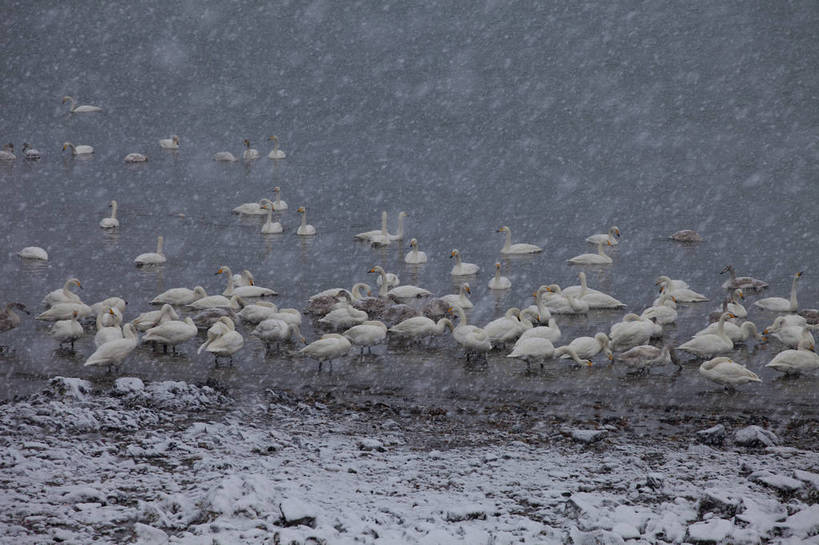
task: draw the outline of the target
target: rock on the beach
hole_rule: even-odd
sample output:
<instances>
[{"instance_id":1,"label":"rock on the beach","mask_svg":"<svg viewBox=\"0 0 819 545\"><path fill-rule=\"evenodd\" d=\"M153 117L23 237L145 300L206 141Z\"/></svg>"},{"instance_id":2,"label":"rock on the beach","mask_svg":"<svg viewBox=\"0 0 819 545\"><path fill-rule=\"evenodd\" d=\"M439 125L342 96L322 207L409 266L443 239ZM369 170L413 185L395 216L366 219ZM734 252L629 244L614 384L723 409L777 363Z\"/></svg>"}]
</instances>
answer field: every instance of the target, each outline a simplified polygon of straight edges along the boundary
<instances>
[{"instance_id":1,"label":"rock on the beach","mask_svg":"<svg viewBox=\"0 0 819 545\"><path fill-rule=\"evenodd\" d=\"M57 376L53 378L49 381L49 385L53 391L67 397L72 397L79 400L85 399L92 390L92 386L89 381L77 378Z\"/></svg>"},{"instance_id":2,"label":"rock on the beach","mask_svg":"<svg viewBox=\"0 0 819 545\"><path fill-rule=\"evenodd\" d=\"M375 439L369 438L363 438L358 441L357 445L360 450L367 451L377 451L382 452L386 451L386 449L381 441Z\"/></svg>"},{"instance_id":3,"label":"rock on the beach","mask_svg":"<svg viewBox=\"0 0 819 545\"><path fill-rule=\"evenodd\" d=\"M144 384L141 379L134 377L123 377L116 380L114 384L114 393L121 395L138 392L144 390Z\"/></svg>"},{"instance_id":4,"label":"rock on the beach","mask_svg":"<svg viewBox=\"0 0 819 545\"><path fill-rule=\"evenodd\" d=\"M281 522L283 526L308 526L312 528L316 527L317 512L315 508L305 502L295 498L291 498L283 501L279 505L279 509L282 515Z\"/></svg>"},{"instance_id":5,"label":"rock on the beach","mask_svg":"<svg viewBox=\"0 0 819 545\"><path fill-rule=\"evenodd\" d=\"M819 533L819 504L814 504L790 516L776 527L785 529L794 536L802 538L810 536Z\"/></svg>"},{"instance_id":6,"label":"rock on the beach","mask_svg":"<svg viewBox=\"0 0 819 545\"><path fill-rule=\"evenodd\" d=\"M614 532L600 529L588 532L581 531L576 526L570 529L569 533L572 545L625 545L624 538Z\"/></svg>"},{"instance_id":7,"label":"rock on the beach","mask_svg":"<svg viewBox=\"0 0 819 545\"><path fill-rule=\"evenodd\" d=\"M718 424L710 428L696 432L697 439L702 443L714 446L718 446L723 444L726 435L726 431L724 425Z\"/></svg>"},{"instance_id":8,"label":"rock on the beach","mask_svg":"<svg viewBox=\"0 0 819 545\"><path fill-rule=\"evenodd\" d=\"M485 507L475 504L464 504L448 509L445 514L445 520L449 522L457 522L469 520L485 520L487 517L487 511Z\"/></svg>"},{"instance_id":9,"label":"rock on the beach","mask_svg":"<svg viewBox=\"0 0 819 545\"><path fill-rule=\"evenodd\" d=\"M756 482L786 493L795 491L803 487L804 483L802 481L783 475L775 474L769 471L764 470L753 473L748 476L749 480Z\"/></svg>"},{"instance_id":10,"label":"rock on the beach","mask_svg":"<svg viewBox=\"0 0 819 545\"><path fill-rule=\"evenodd\" d=\"M140 545L165 545L170 542L168 535L160 529L144 524L138 522L134 524L134 529L137 539L137 543Z\"/></svg>"},{"instance_id":11,"label":"rock on the beach","mask_svg":"<svg viewBox=\"0 0 819 545\"><path fill-rule=\"evenodd\" d=\"M737 431L734 436L734 442L739 445L757 447L767 447L777 445L780 443L779 439L774 433L759 426L751 425Z\"/></svg>"},{"instance_id":12,"label":"rock on the beach","mask_svg":"<svg viewBox=\"0 0 819 545\"><path fill-rule=\"evenodd\" d=\"M689 526L687 536L689 541L693 543L724 543L727 537L732 534L734 527L733 522L723 519L715 518L707 521L695 523Z\"/></svg>"},{"instance_id":13,"label":"rock on the beach","mask_svg":"<svg viewBox=\"0 0 819 545\"><path fill-rule=\"evenodd\" d=\"M597 429L583 429L573 428L565 431L574 440L578 442L587 443L587 444L597 442L609 433L605 430Z\"/></svg>"},{"instance_id":14,"label":"rock on the beach","mask_svg":"<svg viewBox=\"0 0 819 545\"><path fill-rule=\"evenodd\" d=\"M742 498L730 494L721 488L712 488L706 490L699 502L699 512L700 516L706 513L712 513L727 517L732 517L741 512L743 504Z\"/></svg>"},{"instance_id":15,"label":"rock on the beach","mask_svg":"<svg viewBox=\"0 0 819 545\"><path fill-rule=\"evenodd\" d=\"M612 525L612 532L618 535L625 540L639 538L641 534L638 529L634 526L627 523L619 522Z\"/></svg>"}]
</instances>

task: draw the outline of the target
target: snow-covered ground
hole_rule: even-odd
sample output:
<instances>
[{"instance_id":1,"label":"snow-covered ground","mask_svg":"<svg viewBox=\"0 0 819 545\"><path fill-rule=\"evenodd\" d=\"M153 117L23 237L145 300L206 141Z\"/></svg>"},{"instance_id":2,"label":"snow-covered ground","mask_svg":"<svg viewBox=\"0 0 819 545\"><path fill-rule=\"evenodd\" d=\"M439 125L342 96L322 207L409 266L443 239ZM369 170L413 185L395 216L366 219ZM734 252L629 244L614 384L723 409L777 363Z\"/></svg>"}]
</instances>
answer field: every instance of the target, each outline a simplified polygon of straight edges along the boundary
<instances>
[{"instance_id":1,"label":"snow-covered ground","mask_svg":"<svg viewBox=\"0 0 819 545\"><path fill-rule=\"evenodd\" d=\"M57 377L43 393L0 405L0 541L17 545L41 543L327 544L564 543L819 543L819 457L815 451L796 448L764 429L717 426L704 433L637 434L610 424L580 426L554 418L511 431L505 426L463 425L456 411L394 410L375 404L349 404L347 408L270 392L253 404L239 404L211 388L178 382L145 383L136 378L122 378L99 390L85 380Z\"/></svg>"}]
</instances>

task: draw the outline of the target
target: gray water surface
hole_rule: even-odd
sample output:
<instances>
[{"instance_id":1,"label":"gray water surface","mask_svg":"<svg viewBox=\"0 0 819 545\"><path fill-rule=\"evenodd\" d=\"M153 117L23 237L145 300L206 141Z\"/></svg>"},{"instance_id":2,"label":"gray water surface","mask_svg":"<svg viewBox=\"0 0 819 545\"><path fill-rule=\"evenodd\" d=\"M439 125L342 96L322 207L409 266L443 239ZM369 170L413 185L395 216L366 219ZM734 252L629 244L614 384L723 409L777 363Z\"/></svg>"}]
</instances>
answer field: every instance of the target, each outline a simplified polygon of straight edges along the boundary
<instances>
[{"instance_id":1,"label":"gray water surface","mask_svg":"<svg viewBox=\"0 0 819 545\"><path fill-rule=\"evenodd\" d=\"M483 325L511 306L530 305L532 291L543 283L575 284L578 270L587 270L590 285L612 294L638 313L656 297L655 279L660 273L684 279L713 301L681 307L677 326L667 329L666 340L678 345L701 327L722 296L720 270L727 264L772 284L763 296L787 296L793 272L806 271L799 288L800 307L819 307L819 255L816 251L819 147L817 3L783 2L768 4L590 3L570 5L405 3L318 3L142 3L139 10L123 5L58 5L47 9L14 2L0 24L6 43L0 89L2 141L30 142L44 154L41 162L0 165L0 215L3 219L0 300L19 300L38 312L41 298L73 275L82 280L87 304L115 294L128 300L127 320L148 309L151 297L168 288L199 285L219 294L225 281L214 274L220 265L253 270L258 284L278 290L278 306L302 308L310 293L376 279L366 271L376 263L440 295L454 290L449 252L454 247L483 268L473 285L471 321ZM233 367L216 367L189 342L182 357L156 355L142 345L117 374L217 383L236 395L267 388L397 397L411 402L543 400L566 412L585 411L599 399L616 412L632 406L792 412L816 416L817 376L785 381L763 368L778 347L750 347L734 354L765 381L730 397L697 375L695 362L636 378L606 363L579 370L554 361L541 371L493 352L485 364L467 364L451 338L439 338L429 347L388 346L367 359L346 358L320 374L315 363L280 354L266 357L259 342L248 337ZM44 325L30 320L1 338L14 351L0 357L0 397L9 398L39 389L53 375L103 378L104 371L81 366L93 349L93 334L78 342L76 356L58 352ZM281 216L285 235L262 236L259 221L231 215L233 206L271 196L275 184L291 207ZM573 255L594 250L583 239L616 223L624 234L610 267L578 269L565 263ZM404 245L377 250L353 241L353 233L378 227L382 209L389 210L391 230L400 209L410 213ZM564 340L607 330L623 311L560 320ZM520 240L545 247L537 256L500 260L503 224ZM254 163L219 164L210 159L217 150L241 154L242 138L250 138L265 156ZM164 235L167 264L154 270L136 270L132 258L153 249L157 235ZM109 235L97 226L112 198L120 202L120 231ZM495 295L486 288L497 259L514 284L509 292ZM51 260L44 266L23 263L14 253L31 244L46 247ZM417 237L430 262L417 268L402 263L409 237ZM104 107L103 113L68 115L62 95ZM79 161L59 151L64 141L95 146L94 158ZM697 229L707 241L683 246L666 239L681 228ZM311 240L295 236L300 204L319 234ZM265 158L270 134L277 135L288 158L275 163ZM174 133L182 139L180 152L162 152L156 141ZM148 153L148 164L124 165L128 152ZM750 317L762 330L775 316L751 310ZM308 324L308 341L318 337Z\"/></svg>"}]
</instances>

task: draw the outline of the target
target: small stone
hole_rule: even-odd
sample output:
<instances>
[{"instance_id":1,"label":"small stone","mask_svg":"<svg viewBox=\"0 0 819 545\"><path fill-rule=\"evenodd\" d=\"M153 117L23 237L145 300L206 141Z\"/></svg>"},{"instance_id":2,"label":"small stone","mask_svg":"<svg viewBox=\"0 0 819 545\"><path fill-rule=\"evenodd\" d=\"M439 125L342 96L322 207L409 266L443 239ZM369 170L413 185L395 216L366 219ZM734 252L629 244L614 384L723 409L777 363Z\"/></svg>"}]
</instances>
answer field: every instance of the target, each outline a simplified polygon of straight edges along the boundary
<instances>
[{"instance_id":1,"label":"small stone","mask_svg":"<svg viewBox=\"0 0 819 545\"><path fill-rule=\"evenodd\" d=\"M574 441L590 444L599 441L608 434L607 430L589 429L570 429L566 431Z\"/></svg>"},{"instance_id":2,"label":"small stone","mask_svg":"<svg viewBox=\"0 0 819 545\"><path fill-rule=\"evenodd\" d=\"M802 481L783 475L779 475L764 470L753 473L748 476L749 480L759 483L782 492L789 493L797 490L803 487L804 483Z\"/></svg>"},{"instance_id":3,"label":"small stone","mask_svg":"<svg viewBox=\"0 0 819 545\"><path fill-rule=\"evenodd\" d=\"M117 379L114 384L114 394L124 395L137 392L144 390L144 384L141 379L134 377L123 377Z\"/></svg>"},{"instance_id":4,"label":"small stone","mask_svg":"<svg viewBox=\"0 0 819 545\"><path fill-rule=\"evenodd\" d=\"M137 522L134 525L134 529L139 545L165 545L169 543L169 537L163 530L144 524Z\"/></svg>"},{"instance_id":5,"label":"small stone","mask_svg":"<svg viewBox=\"0 0 819 545\"><path fill-rule=\"evenodd\" d=\"M728 536L732 533L734 526L732 522L728 520L717 518L706 521L694 523L688 527L688 531L687 540L693 543L725 543Z\"/></svg>"},{"instance_id":6,"label":"small stone","mask_svg":"<svg viewBox=\"0 0 819 545\"><path fill-rule=\"evenodd\" d=\"M296 499L289 499L279 504L279 509L282 515L281 521L281 525L289 527L292 526L308 526L315 529L317 516L315 508L300 500Z\"/></svg>"},{"instance_id":7,"label":"small stone","mask_svg":"<svg viewBox=\"0 0 819 545\"><path fill-rule=\"evenodd\" d=\"M721 489L707 489L699 503L699 515L701 519L707 513L714 513L727 518L732 517L742 511L742 499L727 494Z\"/></svg>"},{"instance_id":8,"label":"small stone","mask_svg":"<svg viewBox=\"0 0 819 545\"><path fill-rule=\"evenodd\" d=\"M72 397L79 400L85 399L92 390L92 386L89 381L77 378L56 376L49 381L49 385L55 392L67 397Z\"/></svg>"},{"instance_id":9,"label":"small stone","mask_svg":"<svg viewBox=\"0 0 819 545\"><path fill-rule=\"evenodd\" d=\"M707 445L718 446L723 444L726 435L726 431L724 425L718 424L710 428L703 430L697 431L696 434L698 441Z\"/></svg>"},{"instance_id":10,"label":"small stone","mask_svg":"<svg viewBox=\"0 0 819 545\"><path fill-rule=\"evenodd\" d=\"M467 504L447 510L444 517L447 522L457 522L469 520L486 520L487 517L486 510L483 506L473 504L471 505Z\"/></svg>"},{"instance_id":11,"label":"small stone","mask_svg":"<svg viewBox=\"0 0 819 545\"><path fill-rule=\"evenodd\" d=\"M777 445L780 443L779 439L774 433L759 426L752 425L741 429L736 432L734 436L734 442L739 445L754 447L768 447Z\"/></svg>"},{"instance_id":12,"label":"small stone","mask_svg":"<svg viewBox=\"0 0 819 545\"><path fill-rule=\"evenodd\" d=\"M381 441L375 439L369 438L364 438L357 441L357 446L359 450L368 451L372 451L385 452L386 449Z\"/></svg>"},{"instance_id":13,"label":"small stone","mask_svg":"<svg viewBox=\"0 0 819 545\"><path fill-rule=\"evenodd\" d=\"M630 524L622 522L618 522L613 525L612 530L613 533L617 534L625 540L639 538L641 534L637 528Z\"/></svg>"}]
</instances>

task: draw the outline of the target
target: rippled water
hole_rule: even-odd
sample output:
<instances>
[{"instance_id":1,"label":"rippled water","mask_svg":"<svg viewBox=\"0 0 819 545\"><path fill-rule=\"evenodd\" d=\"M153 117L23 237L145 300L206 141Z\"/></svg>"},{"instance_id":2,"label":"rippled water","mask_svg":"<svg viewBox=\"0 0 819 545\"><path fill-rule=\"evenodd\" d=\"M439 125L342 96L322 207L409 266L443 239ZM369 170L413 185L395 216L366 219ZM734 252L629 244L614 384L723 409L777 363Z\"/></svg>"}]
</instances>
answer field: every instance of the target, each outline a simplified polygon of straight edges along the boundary
<instances>
[{"instance_id":1,"label":"rippled water","mask_svg":"<svg viewBox=\"0 0 819 545\"><path fill-rule=\"evenodd\" d=\"M163 289L201 284L211 293L221 292L220 264L254 271L258 284L279 290L278 305L301 308L309 295L324 288L376 280L366 271L376 263L439 294L453 290L448 252L455 247L484 270L473 283L474 323L484 324L512 305L529 304L531 292L542 283L576 284L577 268L565 264L568 257L592 250L582 239L616 223L624 234L612 266L588 270L590 285L613 294L638 312L654 299L657 274L685 279L714 302L687 306L666 336L677 345L702 326L722 295L720 271L726 264L772 283L765 295L787 296L793 271L806 270L799 291L800 307L819 307L819 255L815 248L819 167L819 111L815 106L818 8L811 2L760 6L684 6L673 3L549 6L360 4L168 4L148 2L140 9L62 5L45 10L15 9L0 24L8 37L1 84L3 141L30 142L45 155L41 162L0 165L0 212L3 220L0 300L20 300L36 310L43 295L73 275L83 280L86 303L117 294L129 300L128 318L149 309L148 301ZM637 379L607 365L575 370L556 362L533 372L495 352L485 365L466 365L451 339L438 339L431 348L382 347L375 358L348 358L319 375L314 362L264 355L261 345L249 337L233 368L216 367L188 343L183 357L156 356L142 346L119 374L216 382L236 393L266 387L397 396L411 401L539 399L581 412L600 400L617 411L652 406L815 413L817 377L784 381L761 367L774 355L773 347L736 354L766 381L729 397L696 375L696 365ZM1 338L15 350L0 358L2 398L30 392L54 375L99 377L103 370L81 367L93 348L92 334L78 343L76 356L59 353L43 325L30 320ZM408 210L407 230L431 259L419 269L402 264L407 248L373 249L353 241L354 232L378 228L380 210L389 210L392 230L398 210ZM261 236L260 222L231 216L232 207L270 195L275 184L291 207L282 217L285 235ZM509 293L491 294L486 285L503 241L496 228L510 225L515 239L545 247L538 256L502 260L513 285ZM241 152L242 138L250 138L266 156L270 134L277 134L287 159L223 165L209 159L217 151ZM560 321L565 340L607 329L624 312L602 312ZM153 248L157 234L165 235L167 264L157 270L136 270L132 258ZM46 267L21 263L14 252L27 245L44 246L52 257ZM112 198L120 201L120 233L107 235L97 225ZM64 94L106 108L104 113L71 116L59 101ZM96 146L95 157L83 162L59 152L64 140ZM295 235L298 205L305 205L319 236L308 240ZM680 228L696 228L707 241L690 247L665 238ZM180 134L180 152L161 152L156 140ZM123 165L125 153L148 152L147 165ZM752 310L751 317L762 329L773 317Z\"/></svg>"}]
</instances>

